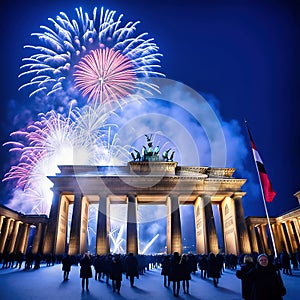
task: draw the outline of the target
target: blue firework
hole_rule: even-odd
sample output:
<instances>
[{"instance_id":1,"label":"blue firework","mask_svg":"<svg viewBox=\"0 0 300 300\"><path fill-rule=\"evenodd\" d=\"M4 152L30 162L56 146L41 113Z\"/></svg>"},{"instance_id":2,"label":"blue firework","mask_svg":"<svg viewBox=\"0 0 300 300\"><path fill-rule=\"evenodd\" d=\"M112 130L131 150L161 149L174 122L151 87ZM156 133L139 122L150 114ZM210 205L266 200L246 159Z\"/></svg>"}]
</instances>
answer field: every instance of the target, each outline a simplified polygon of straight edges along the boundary
<instances>
[{"instance_id":1,"label":"blue firework","mask_svg":"<svg viewBox=\"0 0 300 300\"><path fill-rule=\"evenodd\" d=\"M67 96L69 100L81 98L79 89L74 86L74 72L78 63L96 49L111 49L121 55L130 62L131 71L138 80L129 83L135 86L130 89L141 90L151 92L155 85L147 83L141 79L153 76L165 76L159 71L161 54L160 55L158 46L154 43L154 38L148 38L148 33L136 34L136 27L139 23L139 21L122 24L122 15L116 16L116 11L94 8L91 18L81 7L76 9L76 17L71 20L66 13L62 12L54 18L49 18L50 26L40 26L43 32L31 34L39 39L40 44L36 45L26 45L25 48L30 48L33 54L29 57L23 59L23 63L19 77L26 77L27 81L18 89L29 88L31 97L35 95L41 97L62 98ZM101 61L95 63L101 68ZM116 94L111 96L116 99Z\"/></svg>"}]
</instances>

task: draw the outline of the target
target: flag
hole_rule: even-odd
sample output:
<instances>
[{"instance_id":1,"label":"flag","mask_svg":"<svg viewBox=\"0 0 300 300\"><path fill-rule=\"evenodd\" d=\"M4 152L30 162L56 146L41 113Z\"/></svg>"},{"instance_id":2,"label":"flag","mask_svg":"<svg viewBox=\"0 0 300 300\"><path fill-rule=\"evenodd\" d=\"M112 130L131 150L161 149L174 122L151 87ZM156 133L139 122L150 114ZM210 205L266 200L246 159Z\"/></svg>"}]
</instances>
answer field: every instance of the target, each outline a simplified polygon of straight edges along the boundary
<instances>
[{"instance_id":1,"label":"flag","mask_svg":"<svg viewBox=\"0 0 300 300\"><path fill-rule=\"evenodd\" d=\"M271 182L268 176L266 171L262 160L258 152L253 140L252 136L248 127L247 128L250 140L252 150L254 158L256 164L260 179L260 181L266 202L272 202L276 194L277 193L273 190Z\"/></svg>"}]
</instances>

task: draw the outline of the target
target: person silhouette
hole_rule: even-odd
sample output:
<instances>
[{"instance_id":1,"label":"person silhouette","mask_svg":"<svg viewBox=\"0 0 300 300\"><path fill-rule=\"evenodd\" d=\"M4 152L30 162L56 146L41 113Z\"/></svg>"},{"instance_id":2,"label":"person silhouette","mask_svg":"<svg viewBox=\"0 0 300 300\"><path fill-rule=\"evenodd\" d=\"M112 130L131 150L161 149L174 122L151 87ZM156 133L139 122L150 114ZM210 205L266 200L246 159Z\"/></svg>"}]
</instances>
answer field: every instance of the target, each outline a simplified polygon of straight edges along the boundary
<instances>
[{"instance_id":1,"label":"person silhouette","mask_svg":"<svg viewBox=\"0 0 300 300\"><path fill-rule=\"evenodd\" d=\"M87 253L86 252L80 262L80 278L82 278L82 289L84 292L84 287L86 287L86 290L89 291L89 278L93 277L92 276L92 271L91 264L92 266L90 255Z\"/></svg>"}]
</instances>

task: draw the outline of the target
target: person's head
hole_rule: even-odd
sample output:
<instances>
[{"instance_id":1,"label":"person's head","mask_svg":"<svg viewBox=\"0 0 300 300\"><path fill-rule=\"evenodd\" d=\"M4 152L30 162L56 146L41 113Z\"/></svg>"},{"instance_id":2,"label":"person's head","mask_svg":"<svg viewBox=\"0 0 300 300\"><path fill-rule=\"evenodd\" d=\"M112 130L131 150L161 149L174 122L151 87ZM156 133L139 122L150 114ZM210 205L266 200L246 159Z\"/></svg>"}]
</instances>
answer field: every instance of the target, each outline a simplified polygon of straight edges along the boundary
<instances>
[{"instance_id":1,"label":"person's head","mask_svg":"<svg viewBox=\"0 0 300 300\"><path fill-rule=\"evenodd\" d=\"M120 255L119 254L115 254L113 258L114 261L116 262L120 260Z\"/></svg>"},{"instance_id":2,"label":"person's head","mask_svg":"<svg viewBox=\"0 0 300 300\"><path fill-rule=\"evenodd\" d=\"M257 259L257 261L260 266L265 267L267 266L269 262L268 255L266 254L260 254Z\"/></svg>"},{"instance_id":3,"label":"person's head","mask_svg":"<svg viewBox=\"0 0 300 300\"><path fill-rule=\"evenodd\" d=\"M253 263L253 259L251 255L245 255L244 257L244 261L245 265L247 263Z\"/></svg>"}]
</instances>

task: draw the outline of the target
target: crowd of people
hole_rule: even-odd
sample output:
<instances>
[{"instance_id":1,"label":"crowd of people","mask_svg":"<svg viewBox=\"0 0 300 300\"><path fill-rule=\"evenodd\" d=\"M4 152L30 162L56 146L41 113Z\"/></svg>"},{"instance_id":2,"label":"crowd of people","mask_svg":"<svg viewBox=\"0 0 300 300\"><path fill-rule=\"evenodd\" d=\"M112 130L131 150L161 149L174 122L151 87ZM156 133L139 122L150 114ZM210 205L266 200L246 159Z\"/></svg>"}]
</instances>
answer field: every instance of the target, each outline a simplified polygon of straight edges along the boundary
<instances>
[{"instance_id":1,"label":"crowd of people","mask_svg":"<svg viewBox=\"0 0 300 300\"><path fill-rule=\"evenodd\" d=\"M5 255L1 255L2 268L22 268L24 262L24 269L28 270L32 268L39 269L41 261L45 261L47 267L56 264L61 264L63 273L63 281L69 280L69 275L71 271L72 265L79 265L82 290L89 291L89 279L93 278L98 281L103 281L108 285L112 284L113 292L120 293L123 275L129 280L131 288L136 284L135 279L137 279L148 270L154 268L161 268L162 282L163 286L167 288L171 287L174 296L178 297L182 285L183 293L189 294L191 275L199 271L200 276L203 280L210 279L215 287L218 287L219 281L225 269L235 272L237 278L241 280L241 290L242 298L248 300L280 300L286 292L281 276L281 271L287 275L292 275L292 270L298 270L298 266L300 262L300 251L299 249L296 256L296 262L292 260L291 255L284 250L275 258L264 253L260 254L256 253L248 254L237 256L233 254L216 254L212 253L197 255L191 253L183 254L176 252L172 254L152 255L117 254L97 255L93 255L86 253L83 255L72 256L68 255L42 255L38 253L34 255L29 252L26 256L21 253Z\"/></svg>"}]
</instances>

